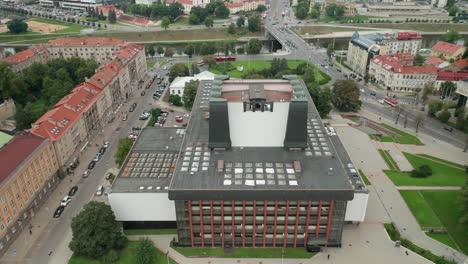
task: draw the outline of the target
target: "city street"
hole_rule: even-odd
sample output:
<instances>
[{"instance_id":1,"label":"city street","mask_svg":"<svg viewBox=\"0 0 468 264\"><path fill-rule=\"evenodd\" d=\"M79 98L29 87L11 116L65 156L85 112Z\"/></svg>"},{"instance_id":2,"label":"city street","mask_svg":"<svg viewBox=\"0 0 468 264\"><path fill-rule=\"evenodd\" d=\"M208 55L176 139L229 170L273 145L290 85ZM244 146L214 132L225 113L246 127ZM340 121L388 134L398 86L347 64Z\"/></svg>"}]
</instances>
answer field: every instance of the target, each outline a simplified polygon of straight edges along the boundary
<instances>
[{"instance_id":1,"label":"city street","mask_svg":"<svg viewBox=\"0 0 468 264\"><path fill-rule=\"evenodd\" d=\"M133 127L142 127L146 121L137 119L142 111L151 109L154 104L152 96L157 85L156 80L146 92L145 96L139 95L143 88L134 92L132 97L120 107L113 122L104 129L104 133L94 139L80 156L80 165L75 170L74 175L66 176L59 185L54 193L34 217L32 221L32 235L25 230L1 259L0 263L24 263L39 264L52 263L63 264L70 258L72 253L67 246L72 237L71 228L71 219L78 214L84 205L95 197L97 187L105 182L104 175L111 168L116 168L114 156L120 138L127 137ZM53 218L52 216L60 201L68 192L72 186L77 186L78 190L71 202L65 209L60 218ZM110 141L110 146L87 178L82 178L82 173L86 170L89 163L95 156L104 141ZM158 67L154 71L149 71L149 75L160 74L165 75L165 72ZM137 106L134 112L128 112L129 106L135 102ZM128 121L122 121L123 113L128 113ZM103 196L96 199L100 201L107 201L107 197Z\"/></svg>"}]
</instances>

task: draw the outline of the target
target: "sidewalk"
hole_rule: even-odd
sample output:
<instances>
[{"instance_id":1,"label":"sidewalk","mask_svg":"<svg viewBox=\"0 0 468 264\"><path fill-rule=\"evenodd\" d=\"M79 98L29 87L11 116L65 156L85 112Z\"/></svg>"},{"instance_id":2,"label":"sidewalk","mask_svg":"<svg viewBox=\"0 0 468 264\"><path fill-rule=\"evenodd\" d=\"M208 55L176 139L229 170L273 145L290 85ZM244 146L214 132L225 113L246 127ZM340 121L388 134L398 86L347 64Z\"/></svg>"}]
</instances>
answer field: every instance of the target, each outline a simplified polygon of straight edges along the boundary
<instances>
[{"instance_id":1,"label":"sidewalk","mask_svg":"<svg viewBox=\"0 0 468 264\"><path fill-rule=\"evenodd\" d=\"M108 140L119 127L122 126L122 118L121 111L116 111L116 115L113 122L105 125L104 133L100 133L91 141L84 151L78 154L80 161L79 165L72 174L64 176L64 179L60 182L55 190L37 213L35 214L30 223L32 233L29 233L29 228L25 226L23 231L0 260L0 263L22 263L33 246L39 245L40 241L38 240L44 233L48 226L53 225L55 221L61 221L53 219L53 213L58 206L62 198L67 195L71 187L79 184L83 180L81 176L84 171L87 170L88 163L95 155L104 141ZM121 106L126 107L132 102L139 99L135 96L126 103ZM61 219L64 221L67 219Z\"/></svg>"},{"instance_id":2,"label":"sidewalk","mask_svg":"<svg viewBox=\"0 0 468 264\"><path fill-rule=\"evenodd\" d=\"M389 264L397 263L408 264L431 263L431 262L410 251L407 257L405 247L394 247L394 243L389 238L381 223L364 223L359 226L353 225L347 225L344 227L342 248L323 248L324 252L319 253L310 259L275 259L265 258L261 259L249 258L189 258L184 256L169 246L171 240L174 235L159 235L137 236L131 236L130 240L137 240L141 237L147 237L152 240L157 248L163 252L169 252L169 256L179 263L184 264L248 264L258 264L262 263L267 264L313 264L336 263ZM330 259L327 258L330 254Z\"/></svg>"}]
</instances>

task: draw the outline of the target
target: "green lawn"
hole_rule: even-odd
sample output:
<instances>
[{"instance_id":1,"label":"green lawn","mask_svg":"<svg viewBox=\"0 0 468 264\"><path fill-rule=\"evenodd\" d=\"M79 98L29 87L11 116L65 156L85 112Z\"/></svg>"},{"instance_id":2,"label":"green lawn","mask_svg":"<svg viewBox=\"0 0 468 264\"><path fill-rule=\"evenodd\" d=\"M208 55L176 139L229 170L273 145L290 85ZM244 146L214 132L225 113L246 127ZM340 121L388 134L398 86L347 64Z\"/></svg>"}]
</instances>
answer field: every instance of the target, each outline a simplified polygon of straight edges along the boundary
<instances>
[{"instance_id":1,"label":"green lawn","mask_svg":"<svg viewBox=\"0 0 468 264\"><path fill-rule=\"evenodd\" d=\"M358 169L359 173L361 176L363 180L366 185L371 185L370 181L368 179L364 173L362 172L363 171L359 169L359 171Z\"/></svg>"},{"instance_id":2,"label":"green lawn","mask_svg":"<svg viewBox=\"0 0 468 264\"><path fill-rule=\"evenodd\" d=\"M235 67L243 66L243 71L233 70L228 72L228 76L235 78L241 78L244 73L253 70L261 70L269 68L271 64L271 61L236 61L230 63ZM325 73L317 67L310 65L315 68L315 75L317 80L320 84L324 84L330 80L330 77ZM303 60L288 60L288 66L290 69L294 69L300 64L306 62ZM221 74L220 71L213 69L209 70L216 74Z\"/></svg>"},{"instance_id":3,"label":"green lawn","mask_svg":"<svg viewBox=\"0 0 468 264\"><path fill-rule=\"evenodd\" d=\"M382 126L394 132L399 135L397 135L393 136L393 137L397 143L405 144L424 145L416 136L412 135L401 130L393 127L389 125L382 123L381 124Z\"/></svg>"},{"instance_id":4,"label":"green lawn","mask_svg":"<svg viewBox=\"0 0 468 264\"><path fill-rule=\"evenodd\" d=\"M413 30L431 32L446 32L449 30L454 30L460 32L464 32L468 31L468 24L456 24L450 23L452 24L434 23L394 23L396 24L390 23L370 23L368 24L358 24L355 26L363 27L367 27L387 29Z\"/></svg>"},{"instance_id":5,"label":"green lawn","mask_svg":"<svg viewBox=\"0 0 468 264\"><path fill-rule=\"evenodd\" d=\"M460 195L461 191L445 190L426 190L420 191L427 202L435 212L438 217L447 230L450 235L464 254L468 254L468 225L459 223L459 220L463 214L461 207Z\"/></svg>"},{"instance_id":6,"label":"green lawn","mask_svg":"<svg viewBox=\"0 0 468 264\"><path fill-rule=\"evenodd\" d=\"M154 66L156 64L153 62L147 62L147 67L150 68Z\"/></svg>"},{"instance_id":7,"label":"green lawn","mask_svg":"<svg viewBox=\"0 0 468 264\"><path fill-rule=\"evenodd\" d=\"M160 235L173 234L177 234L177 229L127 229L125 230L124 231L125 235Z\"/></svg>"},{"instance_id":8,"label":"green lawn","mask_svg":"<svg viewBox=\"0 0 468 264\"><path fill-rule=\"evenodd\" d=\"M119 260L114 264L132 264L136 263L136 253L138 241L129 241L128 246L124 249L119 252ZM96 260L87 259L87 258L73 256L67 264L101 264L101 262ZM154 264L167 264L166 256L160 251L154 248L155 258ZM178 264L170 258L169 259L169 264Z\"/></svg>"},{"instance_id":9,"label":"green lawn","mask_svg":"<svg viewBox=\"0 0 468 264\"><path fill-rule=\"evenodd\" d=\"M460 250L456 243L453 240L448 233L435 233L425 232L425 234L433 239L438 241L456 250Z\"/></svg>"},{"instance_id":10,"label":"green lawn","mask_svg":"<svg viewBox=\"0 0 468 264\"><path fill-rule=\"evenodd\" d=\"M400 190L400 193L415 217L421 227L431 227L438 228L443 227L442 223L439 220L436 215L433 211L420 192L416 190Z\"/></svg>"},{"instance_id":11,"label":"green lawn","mask_svg":"<svg viewBox=\"0 0 468 264\"><path fill-rule=\"evenodd\" d=\"M217 247L213 248L209 247L203 248L179 247L173 248L183 255L187 257L205 257L234 258L281 258L281 248L245 248L237 247L232 249L234 253L230 254L225 254L223 248ZM289 248L284 251L284 258L307 259L313 257L316 253L310 253L304 248Z\"/></svg>"},{"instance_id":12,"label":"green lawn","mask_svg":"<svg viewBox=\"0 0 468 264\"><path fill-rule=\"evenodd\" d=\"M390 169L390 170L399 171L400 171L400 169L397 164L391 156L388 150L378 149L379 154L380 154L387 164Z\"/></svg>"},{"instance_id":13,"label":"green lawn","mask_svg":"<svg viewBox=\"0 0 468 264\"><path fill-rule=\"evenodd\" d=\"M410 172L384 171L387 175L393 182L396 186L463 186L465 180L466 174L463 170L452 167L436 162L432 161L420 156L407 153L403 153L406 158L414 168L419 167L422 165L428 165L432 168L433 172L431 176L424 178L417 178L411 177Z\"/></svg>"},{"instance_id":14,"label":"green lawn","mask_svg":"<svg viewBox=\"0 0 468 264\"><path fill-rule=\"evenodd\" d=\"M432 160L437 161L441 163L444 163L458 168L464 170L465 168L465 166L460 164L449 161L432 156L425 154L417 154L418 156L425 157Z\"/></svg>"},{"instance_id":15,"label":"green lawn","mask_svg":"<svg viewBox=\"0 0 468 264\"><path fill-rule=\"evenodd\" d=\"M401 245L407 248L425 258L433 262L433 263L444 264L456 264L456 262L447 260L434 254L429 250L424 249L416 245L410 241L406 239L401 237L400 233L396 229L393 224L394 223L387 223L389 224L384 224L384 226L389 236L392 241L400 240L401 241Z\"/></svg>"}]
</instances>

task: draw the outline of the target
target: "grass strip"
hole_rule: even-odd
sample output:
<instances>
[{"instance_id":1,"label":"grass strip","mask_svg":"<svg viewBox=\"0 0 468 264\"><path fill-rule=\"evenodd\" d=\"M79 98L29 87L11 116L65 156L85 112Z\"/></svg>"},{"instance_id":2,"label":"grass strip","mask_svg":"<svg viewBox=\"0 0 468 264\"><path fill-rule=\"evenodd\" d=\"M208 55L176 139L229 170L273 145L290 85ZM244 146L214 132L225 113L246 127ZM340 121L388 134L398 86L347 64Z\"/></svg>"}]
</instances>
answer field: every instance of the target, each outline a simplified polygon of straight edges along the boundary
<instances>
[{"instance_id":1,"label":"grass strip","mask_svg":"<svg viewBox=\"0 0 468 264\"><path fill-rule=\"evenodd\" d=\"M125 229L124 231L125 235L160 235L177 234L177 229Z\"/></svg>"},{"instance_id":2,"label":"grass strip","mask_svg":"<svg viewBox=\"0 0 468 264\"><path fill-rule=\"evenodd\" d=\"M379 149L378 150L378 151L387 164L391 170L398 171L400 171L400 169L397 164L391 156L389 152L387 150Z\"/></svg>"},{"instance_id":3,"label":"grass strip","mask_svg":"<svg viewBox=\"0 0 468 264\"><path fill-rule=\"evenodd\" d=\"M395 139L395 142L402 144L409 144L420 145L424 145L417 137L413 135L401 130L386 124L382 123L380 123L380 125L392 131L398 135L391 136Z\"/></svg>"},{"instance_id":4,"label":"grass strip","mask_svg":"<svg viewBox=\"0 0 468 264\"><path fill-rule=\"evenodd\" d=\"M444 227L440 221L437 216L426 201L420 192L416 190L400 190L400 193L403 198L419 224L421 227L430 228L442 228Z\"/></svg>"},{"instance_id":5,"label":"grass strip","mask_svg":"<svg viewBox=\"0 0 468 264\"><path fill-rule=\"evenodd\" d=\"M401 245L419 255L435 263L442 264L456 264L456 262L454 261L448 260L443 257L436 255L429 250L427 250L416 245L410 241L406 239L401 237L400 233L396 229L393 224L394 223L386 223L388 224L384 224L384 226L386 230L392 241L400 240L401 241Z\"/></svg>"},{"instance_id":6,"label":"grass strip","mask_svg":"<svg viewBox=\"0 0 468 264\"><path fill-rule=\"evenodd\" d=\"M363 180L366 185L371 185L370 181L368 179L361 169L357 170L359 171L359 173L361 176Z\"/></svg>"},{"instance_id":7,"label":"grass strip","mask_svg":"<svg viewBox=\"0 0 468 264\"><path fill-rule=\"evenodd\" d=\"M187 257L206 257L229 258L282 258L282 250L278 248L239 248L241 247L232 248L232 253L225 253L223 248L219 247L212 248L208 247L200 248L202 247L174 247L174 249L183 255ZM307 252L307 250L303 248L288 248L284 250L284 258L299 259L308 259L314 256L316 253Z\"/></svg>"},{"instance_id":8,"label":"grass strip","mask_svg":"<svg viewBox=\"0 0 468 264\"><path fill-rule=\"evenodd\" d=\"M435 161L441 163L445 165L449 165L460 169L463 170L465 170L465 166L460 164L449 161L432 156L425 154L414 154L414 155L429 159L433 161Z\"/></svg>"}]
</instances>

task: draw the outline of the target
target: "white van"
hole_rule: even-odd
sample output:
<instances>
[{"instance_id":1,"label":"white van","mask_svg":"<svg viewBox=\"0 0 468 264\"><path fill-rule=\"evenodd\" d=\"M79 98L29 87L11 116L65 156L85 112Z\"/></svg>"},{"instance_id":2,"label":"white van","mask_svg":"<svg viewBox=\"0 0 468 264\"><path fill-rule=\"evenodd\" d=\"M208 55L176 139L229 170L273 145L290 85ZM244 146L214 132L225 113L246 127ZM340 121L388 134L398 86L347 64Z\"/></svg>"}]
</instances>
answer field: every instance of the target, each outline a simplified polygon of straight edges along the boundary
<instances>
[{"instance_id":1,"label":"white van","mask_svg":"<svg viewBox=\"0 0 468 264\"><path fill-rule=\"evenodd\" d=\"M96 193L97 196L102 196L103 192L103 186L101 185L99 186L98 187Z\"/></svg>"}]
</instances>

